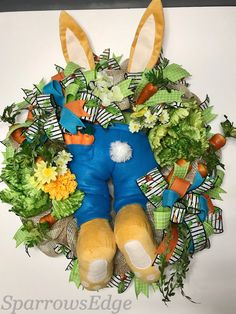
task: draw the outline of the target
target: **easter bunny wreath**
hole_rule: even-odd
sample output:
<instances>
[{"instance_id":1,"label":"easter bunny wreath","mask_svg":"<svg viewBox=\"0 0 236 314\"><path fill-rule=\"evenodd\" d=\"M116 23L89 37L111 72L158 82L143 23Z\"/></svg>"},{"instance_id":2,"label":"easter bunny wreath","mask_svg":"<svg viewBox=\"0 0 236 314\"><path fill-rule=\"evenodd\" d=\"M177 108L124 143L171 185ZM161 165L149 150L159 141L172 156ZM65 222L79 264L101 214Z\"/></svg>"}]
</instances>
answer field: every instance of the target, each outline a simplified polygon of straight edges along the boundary
<instances>
[{"instance_id":1,"label":"easter bunny wreath","mask_svg":"<svg viewBox=\"0 0 236 314\"><path fill-rule=\"evenodd\" d=\"M148 295L150 287L162 293L164 302L169 301L176 288L180 288L183 294L183 283L193 254L208 247L210 234L223 232L222 210L212 204L212 199L221 199L220 194L224 192L221 186L224 175L224 167L220 160L219 149L223 147L227 136L236 136L233 124L227 119L221 123L225 135L212 134L209 124L215 117L208 97L202 102L187 87L186 79L190 74L179 65L170 63L161 53L164 24L163 10L160 0L153 0L142 17L132 45L129 59L121 63L121 57L113 55L108 48L99 56L94 54L84 31L66 12L62 12L60 18L60 35L63 53L67 63L65 68L56 66L57 74L47 83L43 80L31 90L24 89L25 96L24 101L6 107L1 117L1 121L10 123L9 131L3 143L6 147L1 179L8 186L0 192L0 200L12 205L11 211L21 218L22 225L14 236L17 246L24 243L27 253L33 245L49 256L65 255L69 259L70 281L89 290L97 290L107 287L117 287L119 293L124 292L133 280L137 296L141 293ZM22 123L22 112L28 112L27 119ZM114 191L109 193L111 180Z\"/></svg>"}]
</instances>

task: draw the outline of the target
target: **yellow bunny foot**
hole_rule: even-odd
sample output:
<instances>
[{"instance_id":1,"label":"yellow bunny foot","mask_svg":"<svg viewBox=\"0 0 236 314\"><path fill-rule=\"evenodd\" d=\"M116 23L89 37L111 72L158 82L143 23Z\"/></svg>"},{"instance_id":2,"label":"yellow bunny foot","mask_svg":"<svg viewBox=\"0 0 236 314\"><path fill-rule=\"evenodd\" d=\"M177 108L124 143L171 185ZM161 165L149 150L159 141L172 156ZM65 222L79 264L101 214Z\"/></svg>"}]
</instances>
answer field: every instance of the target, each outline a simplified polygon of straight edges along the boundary
<instances>
[{"instance_id":1,"label":"yellow bunny foot","mask_svg":"<svg viewBox=\"0 0 236 314\"><path fill-rule=\"evenodd\" d=\"M81 283L83 287L89 290L98 290L105 287L109 281L112 275L113 269L113 265L112 261L116 251L116 246L113 233L111 228L107 220L99 218L87 222L81 225L77 243L77 253L79 265L80 277Z\"/></svg>"},{"instance_id":2,"label":"yellow bunny foot","mask_svg":"<svg viewBox=\"0 0 236 314\"><path fill-rule=\"evenodd\" d=\"M122 208L118 213L116 217L115 226L115 230L114 228L116 242L120 250L123 254L129 267L134 273L136 277L145 282L150 283L158 281L160 276L160 272L156 266L151 266L154 260L156 255L156 247L153 239L152 232L151 228L145 213L141 206L138 204L134 204L132 205L128 205Z\"/></svg>"}]
</instances>

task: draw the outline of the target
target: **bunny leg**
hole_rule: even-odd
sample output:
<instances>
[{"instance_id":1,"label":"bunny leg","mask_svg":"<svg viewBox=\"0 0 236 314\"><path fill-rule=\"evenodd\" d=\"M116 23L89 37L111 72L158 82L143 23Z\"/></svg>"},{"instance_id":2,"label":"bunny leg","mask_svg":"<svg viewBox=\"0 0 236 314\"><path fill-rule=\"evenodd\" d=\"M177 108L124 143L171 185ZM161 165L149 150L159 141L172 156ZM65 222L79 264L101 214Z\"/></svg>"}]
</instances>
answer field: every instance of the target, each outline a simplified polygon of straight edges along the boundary
<instances>
[{"instance_id":1,"label":"bunny leg","mask_svg":"<svg viewBox=\"0 0 236 314\"><path fill-rule=\"evenodd\" d=\"M151 228L145 213L141 206L139 204L125 205L118 213L116 217L114 233L115 233L115 239L118 247L125 257L126 261L130 268L134 273L136 277L145 282L150 283L158 281L160 276L160 272L156 266L151 266L156 256L156 248L152 234Z\"/></svg>"},{"instance_id":2,"label":"bunny leg","mask_svg":"<svg viewBox=\"0 0 236 314\"><path fill-rule=\"evenodd\" d=\"M81 225L78 237L77 246L77 253L79 265L80 277L81 283L83 287L89 290L98 290L106 286L110 279L112 275L113 271L113 265L112 261L116 251L116 246L113 232L107 219L98 218L89 221Z\"/></svg>"}]
</instances>

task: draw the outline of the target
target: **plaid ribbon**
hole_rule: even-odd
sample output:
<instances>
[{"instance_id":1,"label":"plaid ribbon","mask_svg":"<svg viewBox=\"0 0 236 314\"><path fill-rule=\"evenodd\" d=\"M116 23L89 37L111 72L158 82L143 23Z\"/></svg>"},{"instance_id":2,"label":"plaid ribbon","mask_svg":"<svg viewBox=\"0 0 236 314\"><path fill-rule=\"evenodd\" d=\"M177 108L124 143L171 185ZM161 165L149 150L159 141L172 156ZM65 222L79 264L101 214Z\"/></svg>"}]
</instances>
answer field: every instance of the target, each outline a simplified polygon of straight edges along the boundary
<instances>
[{"instance_id":1,"label":"plaid ribbon","mask_svg":"<svg viewBox=\"0 0 236 314\"><path fill-rule=\"evenodd\" d=\"M69 280L69 282L74 282L77 288L79 288L81 284L80 278L79 269L78 259L76 259L73 264L70 275Z\"/></svg>"},{"instance_id":2,"label":"plaid ribbon","mask_svg":"<svg viewBox=\"0 0 236 314\"><path fill-rule=\"evenodd\" d=\"M166 78L172 82L177 82L191 75L190 74L189 72L188 72L179 65L173 63L168 65L164 68L163 73L164 78Z\"/></svg>"},{"instance_id":3,"label":"plaid ribbon","mask_svg":"<svg viewBox=\"0 0 236 314\"><path fill-rule=\"evenodd\" d=\"M155 228L159 230L163 230L167 228L169 224L171 215L171 209L167 207L168 208L160 206L159 208L158 208L153 212L154 216L154 224Z\"/></svg>"},{"instance_id":4,"label":"plaid ribbon","mask_svg":"<svg viewBox=\"0 0 236 314\"><path fill-rule=\"evenodd\" d=\"M136 277L134 277L135 290L136 296L137 298L141 293L143 294L147 297L149 297L149 287L150 285L146 283L145 283L138 278Z\"/></svg>"},{"instance_id":5,"label":"plaid ribbon","mask_svg":"<svg viewBox=\"0 0 236 314\"><path fill-rule=\"evenodd\" d=\"M180 166L176 163L174 164L174 168L172 177L170 183L170 187L173 182L175 177L182 178L183 180L186 176L187 175L190 163L188 161L185 165L181 166Z\"/></svg>"},{"instance_id":6,"label":"plaid ribbon","mask_svg":"<svg viewBox=\"0 0 236 314\"><path fill-rule=\"evenodd\" d=\"M33 139L39 131L44 130L48 138L52 140L63 140L62 132L57 119L56 113L53 102L53 97L50 95L38 95L37 97L36 95L35 103L34 107L32 111L34 117L34 121L31 125L26 131L25 133L26 137L30 140L34 140Z\"/></svg>"}]
</instances>

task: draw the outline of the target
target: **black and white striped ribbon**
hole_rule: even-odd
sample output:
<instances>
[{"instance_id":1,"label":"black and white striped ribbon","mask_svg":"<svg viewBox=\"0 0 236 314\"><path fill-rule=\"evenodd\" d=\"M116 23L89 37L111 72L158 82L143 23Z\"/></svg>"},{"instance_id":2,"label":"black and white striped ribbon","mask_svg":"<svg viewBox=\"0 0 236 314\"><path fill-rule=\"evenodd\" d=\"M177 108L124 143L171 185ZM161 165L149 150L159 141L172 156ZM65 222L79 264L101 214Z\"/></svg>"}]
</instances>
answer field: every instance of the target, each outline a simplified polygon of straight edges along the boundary
<instances>
[{"instance_id":1,"label":"black and white striped ribbon","mask_svg":"<svg viewBox=\"0 0 236 314\"><path fill-rule=\"evenodd\" d=\"M124 119L123 115L121 111L118 106L114 103L112 103L107 107L102 106L102 103L100 99L91 93L86 92L82 92L80 96L80 99L88 101L90 100L94 100L98 103L98 107L90 107L92 108L87 107L85 102L84 108L83 106L84 111L90 115L90 117L81 117L81 119L83 119L87 121L94 122L96 119L102 127L103 126L114 120L115 121L123 121ZM114 111L118 113L112 113L112 110L110 112L109 109L112 109L112 108L116 110Z\"/></svg>"},{"instance_id":2,"label":"black and white striped ribbon","mask_svg":"<svg viewBox=\"0 0 236 314\"><path fill-rule=\"evenodd\" d=\"M38 95L36 98L35 105L32 111L34 117L34 121L26 131L25 134L28 139L31 140L41 131L44 130L48 138L52 140L63 140L63 137L61 129L58 122L55 109L53 106L53 97L50 95L45 95L41 94L43 95Z\"/></svg>"},{"instance_id":3,"label":"black and white striped ribbon","mask_svg":"<svg viewBox=\"0 0 236 314\"><path fill-rule=\"evenodd\" d=\"M187 193L184 200L186 201L187 212L192 214L196 214L200 213L201 210L200 205L200 195L193 193Z\"/></svg>"},{"instance_id":4,"label":"black and white striped ribbon","mask_svg":"<svg viewBox=\"0 0 236 314\"><path fill-rule=\"evenodd\" d=\"M175 263L179 260L180 260L181 257L184 249L184 241L180 238L178 238L178 241L173 253L171 256L170 260L169 261L170 264L174 264Z\"/></svg>"},{"instance_id":5,"label":"black and white striped ribbon","mask_svg":"<svg viewBox=\"0 0 236 314\"><path fill-rule=\"evenodd\" d=\"M184 221L188 228L191 236L191 238L193 245L194 252L197 252L202 250L206 247L207 243L207 238L204 227L197 215L193 214L186 214L184 220Z\"/></svg>"},{"instance_id":6,"label":"black and white striped ribbon","mask_svg":"<svg viewBox=\"0 0 236 314\"><path fill-rule=\"evenodd\" d=\"M74 73L68 76L62 80L61 79L60 83L63 89L64 89L68 86L73 83L78 79L85 85L85 87L87 86L87 82L85 77L83 73L83 72L78 69L74 72Z\"/></svg>"},{"instance_id":7,"label":"black and white striped ribbon","mask_svg":"<svg viewBox=\"0 0 236 314\"><path fill-rule=\"evenodd\" d=\"M184 241L180 238L179 237L175 248L171 256L171 257L168 262L169 264L173 264L177 262L181 258L184 248ZM153 266L159 266L160 264L160 254L158 254L155 259L152 265Z\"/></svg>"},{"instance_id":8,"label":"black and white striped ribbon","mask_svg":"<svg viewBox=\"0 0 236 314\"><path fill-rule=\"evenodd\" d=\"M171 212L171 221L174 223L181 223L183 222L186 211L186 206L179 202L176 202L173 206Z\"/></svg>"},{"instance_id":9,"label":"black and white striped ribbon","mask_svg":"<svg viewBox=\"0 0 236 314\"><path fill-rule=\"evenodd\" d=\"M38 93L38 91L37 87L33 87L35 88L33 90L23 89L22 89L26 96L25 98L24 96L24 100L28 103L30 104L28 105L35 105L36 98Z\"/></svg>"},{"instance_id":10,"label":"black and white striped ribbon","mask_svg":"<svg viewBox=\"0 0 236 314\"><path fill-rule=\"evenodd\" d=\"M82 92L80 96L80 99L85 101L94 100L98 103L98 107L91 107L91 108L86 106L86 102L85 105L84 104L83 109L88 115L89 113L89 117L85 116L80 118L87 121L94 122L96 120L99 109L99 106L101 102L101 100L97 97L91 93L86 92Z\"/></svg>"},{"instance_id":11,"label":"black and white striped ribbon","mask_svg":"<svg viewBox=\"0 0 236 314\"><path fill-rule=\"evenodd\" d=\"M98 122L103 126L107 124L113 120L118 121L123 121L124 119L123 115L121 111L118 106L114 103L110 103L112 104L108 107L110 108L114 108L117 112L117 114L114 114L108 111L107 111L106 107L100 107L98 111L97 117L96 117Z\"/></svg>"},{"instance_id":12,"label":"black and white striped ribbon","mask_svg":"<svg viewBox=\"0 0 236 314\"><path fill-rule=\"evenodd\" d=\"M223 226L222 211L223 210L218 207L215 207L214 213L210 213L207 218L207 222L211 225L212 225L213 229L214 229L214 233L218 234L223 232Z\"/></svg>"},{"instance_id":13,"label":"black and white striped ribbon","mask_svg":"<svg viewBox=\"0 0 236 314\"><path fill-rule=\"evenodd\" d=\"M59 256L59 254L63 254L67 257L66 258L70 260L70 261L65 270L67 271L71 271L73 267L74 263L76 259L75 255L74 254L70 248L66 246L61 244L57 244L54 248L55 254L56 252Z\"/></svg>"},{"instance_id":14,"label":"black and white striped ribbon","mask_svg":"<svg viewBox=\"0 0 236 314\"><path fill-rule=\"evenodd\" d=\"M162 195L164 191L168 186L168 185L163 176L157 167L148 172L148 173L144 176L138 179L137 183L141 190L150 202L151 203L156 207L160 204L159 200L155 198L157 197L155 196L162 196Z\"/></svg>"},{"instance_id":15,"label":"black and white striped ribbon","mask_svg":"<svg viewBox=\"0 0 236 314\"><path fill-rule=\"evenodd\" d=\"M154 68L158 70L159 69L161 64L164 62L165 59L162 48L157 62L154 67Z\"/></svg>"},{"instance_id":16,"label":"black and white striped ribbon","mask_svg":"<svg viewBox=\"0 0 236 314\"><path fill-rule=\"evenodd\" d=\"M207 176L203 183L197 188L194 191L194 193L198 194L202 194L213 188L216 180L216 178L214 177Z\"/></svg>"},{"instance_id":17,"label":"black and white striped ribbon","mask_svg":"<svg viewBox=\"0 0 236 314\"><path fill-rule=\"evenodd\" d=\"M99 56L99 60L109 60L110 58L110 48L108 48L104 50Z\"/></svg>"},{"instance_id":18,"label":"black and white striped ribbon","mask_svg":"<svg viewBox=\"0 0 236 314\"><path fill-rule=\"evenodd\" d=\"M151 112L152 114L156 114L157 116L161 115L161 112L162 114L164 107L163 109L163 105L159 104L157 105L156 105L151 108Z\"/></svg>"},{"instance_id":19,"label":"black and white striped ribbon","mask_svg":"<svg viewBox=\"0 0 236 314\"><path fill-rule=\"evenodd\" d=\"M56 64L54 65L57 72L60 73L64 71L64 68Z\"/></svg>"},{"instance_id":20,"label":"black and white striped ribbon","mask_svg":"<svg viewBox=\"0 0 236 314\"><path fill-rule=\"evenodd\" d=\"M201 110L204 110L208 108L210 103L210 100L208 95L206 95L206 99L203 101L205 102L203 102L199 105Z\"/></svg>"},{"instance_id":21,"label":"black and white striped ribbon","mask_svg":"<svg viewBox=\"0 0 236 314\"><path fill-rule=\"evenodd\" d=\"M114 287L118 288L122 282L123 284L124 282L124 289L123 291L127 290L132 280L132 276L130 272L127 272L123 275L113 275L107 286L108 287Z\"/></svg>"},{"instance_id":22,"label":"black and white striped ribbon","mask_svg":"<svg viewBox=\"0 0 236 314\"><path fill-rule=\"evenodd\" d=\"M125 73L125 79L127 79L131 78L132 80L129 87L131 90L135 90L138 85L140 82L142 78L142 74L144 73L140 72L137 72L135 73Z\"/></svg>"}]
</instances>

